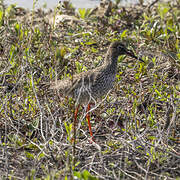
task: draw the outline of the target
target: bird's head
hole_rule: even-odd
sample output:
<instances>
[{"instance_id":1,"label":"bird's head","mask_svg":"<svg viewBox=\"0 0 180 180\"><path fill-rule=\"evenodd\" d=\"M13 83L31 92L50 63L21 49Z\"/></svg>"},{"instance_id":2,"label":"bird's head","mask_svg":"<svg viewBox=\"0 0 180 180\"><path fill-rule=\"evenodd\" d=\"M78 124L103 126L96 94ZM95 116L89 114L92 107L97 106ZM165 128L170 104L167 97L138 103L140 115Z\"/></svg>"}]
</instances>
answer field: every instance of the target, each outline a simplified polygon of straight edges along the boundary
<instances>
[{"instance_id":1,"label":"bird's head","mask_svg":"<svg viewBox=\"0 0 180 180\"><path fill-rule=\"evenodd\" d=\"M112 43L111 42L110 49L112 52L113 53L119 56L122 55L127 55L134 58L140 60L138 61L145 62L140 58L139 58L136 56L134 55L136 54L132 53L134 52L126 48L124 44L118 41L116 41Z\"/></svg>"}]
</instances>

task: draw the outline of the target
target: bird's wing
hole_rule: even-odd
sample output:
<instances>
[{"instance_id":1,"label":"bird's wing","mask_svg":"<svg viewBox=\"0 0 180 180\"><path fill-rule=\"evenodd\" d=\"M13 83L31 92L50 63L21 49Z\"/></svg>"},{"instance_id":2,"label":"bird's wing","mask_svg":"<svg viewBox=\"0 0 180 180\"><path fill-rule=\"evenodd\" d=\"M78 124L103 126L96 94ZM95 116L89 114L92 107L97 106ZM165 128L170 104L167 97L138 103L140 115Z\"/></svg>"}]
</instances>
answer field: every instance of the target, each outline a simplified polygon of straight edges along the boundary
<instances>
[{"instance_id":1,"label":"bird's wing","mask_svg":"<svg viewBox=\"0 0 180 180\"><path fill-rule=\"evenodd\" d=\"M87 89L89 87L95 82L96 76L97 76L100 69L98 68L96 68L96 69L80 73L81 74L76 74L69 78L62 80L55 81L51 83L50 89L54 89L59 90L64 92L64 94L69 95L74 95L74 90L78 89L82 87L86 87L81 89L83 90L82 91Z\"/></svg>"}]
</instances>

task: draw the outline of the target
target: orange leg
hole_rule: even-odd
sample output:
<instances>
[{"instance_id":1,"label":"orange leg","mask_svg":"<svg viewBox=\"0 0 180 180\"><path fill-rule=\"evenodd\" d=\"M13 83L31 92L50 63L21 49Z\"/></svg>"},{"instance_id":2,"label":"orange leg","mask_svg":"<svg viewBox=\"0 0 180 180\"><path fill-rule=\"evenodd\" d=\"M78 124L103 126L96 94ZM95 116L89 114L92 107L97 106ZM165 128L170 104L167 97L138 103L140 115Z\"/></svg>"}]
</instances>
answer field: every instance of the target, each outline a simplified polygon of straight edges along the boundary
<instances>
[{"instance_id":1,"label":"orange leg","mask_svg":"<svg viewBox=\"0 0 180 180\"><path fill-rule=\"evenodd\" d=\"M77 122L77 116L79 108L79 104L75 110L74 117L74 121L76 125Z\"/></svg>"},{"instance_id":2,"label":"orange leg","mask_svg":"<svg viewBox=\"0 0 180 180\"><path fill-rule=\"evenodd\" d=\"M76 137L76 128L77 120L77 116L79 108L79 104L75 110L74 117L73 131L74 133L73 137L74 136L72 140L73 141L75 141Z\"/></svg>"},{"instance_id":3,"label":"orange leg","mask_svg":"<svg viewBox=\"0 0 180 180\"><path fill-rule=\"evenodd\" d=\"M88 111L90 110L90 104L88 104L87 108L87 112L88 112L86 116L86 118L88 121L89 131L92 138L93 136L93 134L91 128L90 120L90 116Z\"/></svg>"},{"instance_id":4,"label":"orange leg","mask_svg":"<svg viewBox=\"0 0 180 180\"><path fill-rule=\"evenodd\" d=\"M71 140L72 145L73 143L73 165L75 168L75 151L76 137L76 131L77 117L79 106L79 104L75 110L74 115L73 132L74 130L73 134L74 132L73 137Z\"/></svg>"}]
</instances>

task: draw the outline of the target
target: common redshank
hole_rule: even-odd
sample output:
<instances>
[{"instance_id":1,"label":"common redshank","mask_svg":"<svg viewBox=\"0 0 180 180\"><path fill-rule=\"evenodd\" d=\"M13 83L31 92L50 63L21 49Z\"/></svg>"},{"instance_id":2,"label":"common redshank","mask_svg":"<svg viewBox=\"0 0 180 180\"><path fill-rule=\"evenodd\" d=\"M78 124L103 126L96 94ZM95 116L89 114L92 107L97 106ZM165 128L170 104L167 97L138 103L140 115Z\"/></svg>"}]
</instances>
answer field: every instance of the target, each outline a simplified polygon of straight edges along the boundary
<instances>
[{"instance_id":1,"label":"common redshank","mask_svg":"<svg viewBox=\"0 0 180 180\"><path fill-rule=\"evenodd\" d=\"M92 102L99 98L100 98L108 93L112 88L114 84L117 68L117 61L119 56L122 55L127 55L139 60L139 61L144 62L141 58L137 58L132 51L127 49L124 44L118 41L116 41L111 43L108 49L103 65L100 66L92 70L73 75L71 78L69 78L62 80L58 80L54 82L51 83L50 89L54 89L60 91L63 95L68 96L70 96L74 98L77 104L74 116L74 122L77 122L77 117L79 105L83 104L87 105L87 109L86 118L88 120L88 124L91 137L93 137L93 134L91 128L89 112L90 110L90 102ZM75 123L74 126L75 128Z\"/></svg>"}]
</instances>

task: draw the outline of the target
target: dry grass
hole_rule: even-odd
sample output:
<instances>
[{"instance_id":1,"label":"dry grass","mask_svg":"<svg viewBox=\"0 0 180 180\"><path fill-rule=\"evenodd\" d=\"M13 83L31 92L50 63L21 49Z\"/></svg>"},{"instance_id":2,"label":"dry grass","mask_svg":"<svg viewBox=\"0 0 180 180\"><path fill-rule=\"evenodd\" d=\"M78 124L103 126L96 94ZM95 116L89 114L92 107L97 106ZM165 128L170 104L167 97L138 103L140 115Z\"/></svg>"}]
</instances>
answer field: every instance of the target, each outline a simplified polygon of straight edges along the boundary
<instances>
[{"instance_id":1,"label":"dry grass","mask_svg":"<svg viewBox=\"0 0 180 180\"><path fill-rule=\"evenodd\" d=\"M71 179L76 176L80 179L169 179L180 178L180 145L180 120L179 101L180 97L179 46L179 5L177 1L169 4L154 5L145 7L139 6L123 9L114 5L110 6L106 15L96 16L94 11L89 11L84 14L80 10L78 15L68 4L65 9L60 8L55 11L46 12L39 10L28 12L16 7L7 8L1 4L1 12L5 13L0 19L0 99L0 177L10 179ZM98 101L91 114L91 120L96 144L90 143L90 137L85 116L85 111L83 106L78 116L79 122L77 130L75 156L72 152L73 146L71 141L74 104L73 99L63 98L57 93L48 89L48 83L56 78L60 79L96 67L101 64L108 46L109 42L117 39L121 40L145 60L145 64L129 58L119 57L117 79L113 90L102 100ZM63 22L54 25L53 17L60 12L76 16L80 21ZM75 158L75 167L72 163Z\"/></svg>"}]
</instances>

